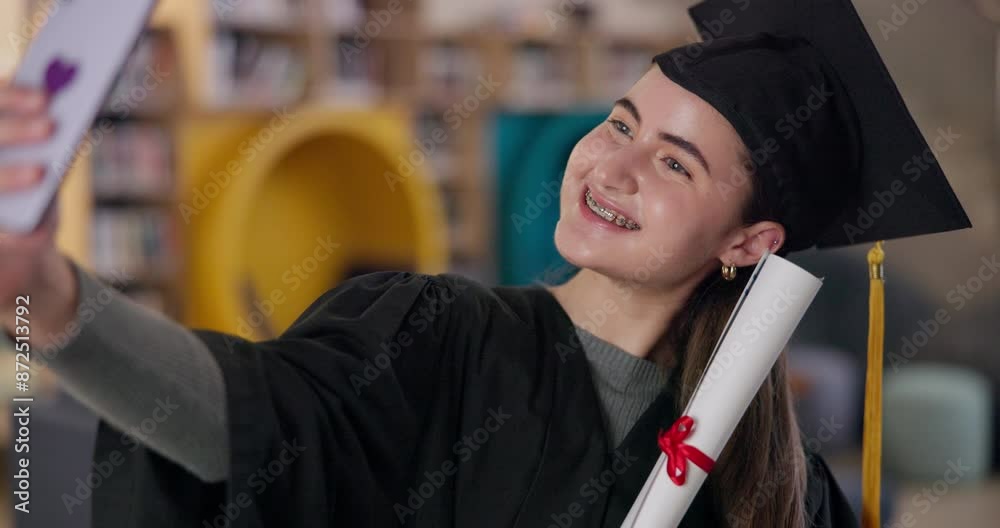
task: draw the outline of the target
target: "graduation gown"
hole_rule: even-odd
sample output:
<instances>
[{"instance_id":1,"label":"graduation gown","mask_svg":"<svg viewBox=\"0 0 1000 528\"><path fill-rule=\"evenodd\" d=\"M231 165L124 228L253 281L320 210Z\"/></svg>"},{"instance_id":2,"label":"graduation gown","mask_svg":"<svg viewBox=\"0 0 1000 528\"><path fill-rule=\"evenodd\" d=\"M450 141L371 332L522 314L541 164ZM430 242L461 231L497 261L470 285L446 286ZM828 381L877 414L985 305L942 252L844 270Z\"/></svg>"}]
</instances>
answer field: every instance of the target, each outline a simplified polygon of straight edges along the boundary
<instances>
[{"instance_id":1,"label":"graduation gown","mask_svg":"<svg viewBox=\"0 0 1000 528\"><path fill-rule=\"evenodd\" d=\"M641 417L618 449L610 453L589 367L571 321L553 296L541 287L488 287L455 275L429 275L406 272L377 272L348 279L313 302L279 338L255 343L231 335L200 329L194 331L209 347L224 373L230 438L230 479L209 484L101 422L93 467L108 470L94 490L93 517L95 528L153 527L514 527L619 527L659 454L655 432L672 424L678 413L667 389ZM812 456L807 507L815 527L854 526L854 516L822 460ZM683 526L696 527L719 524L705 485L689 511Z\"/></svg>"}]
</instances>

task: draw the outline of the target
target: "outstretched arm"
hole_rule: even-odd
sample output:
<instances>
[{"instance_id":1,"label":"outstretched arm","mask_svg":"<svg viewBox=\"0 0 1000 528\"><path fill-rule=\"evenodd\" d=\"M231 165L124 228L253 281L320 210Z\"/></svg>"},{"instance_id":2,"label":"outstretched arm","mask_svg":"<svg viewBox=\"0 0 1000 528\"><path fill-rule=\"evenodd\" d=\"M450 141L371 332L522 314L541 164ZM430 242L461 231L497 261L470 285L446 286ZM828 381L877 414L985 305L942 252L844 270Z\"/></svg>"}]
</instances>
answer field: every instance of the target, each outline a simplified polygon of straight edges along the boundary
<instances>
[{"instance_id":1,"label":"outstretched arm","mask_svg":"<svg viewBox=\"0 0 1000 528\"><path fill-rule=\"evenodd\" d=\"M77 287L75 318L58 333L67 333L74 322L79 328L64 346L57 346L59 340L33 357L48 364L64 389L114 427L134 434L136 440L183 467L204 481L215 482L228 477L228 442L225 407L225 389L221 370L204 343L189 330L162 315L132 301L88 273L66 257L76 279ZM143 422L152 418L157 426L150 434L143 434Z\"/></svg>"}]
</instances>

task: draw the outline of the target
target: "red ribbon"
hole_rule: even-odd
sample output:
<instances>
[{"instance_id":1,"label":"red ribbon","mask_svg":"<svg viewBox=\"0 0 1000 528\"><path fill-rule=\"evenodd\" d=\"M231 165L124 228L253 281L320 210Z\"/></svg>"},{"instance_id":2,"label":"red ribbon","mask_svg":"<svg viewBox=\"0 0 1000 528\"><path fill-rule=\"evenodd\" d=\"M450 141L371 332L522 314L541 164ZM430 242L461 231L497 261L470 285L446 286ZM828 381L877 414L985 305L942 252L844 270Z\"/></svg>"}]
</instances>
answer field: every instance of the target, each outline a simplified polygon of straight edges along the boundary
<instances>
[{"instance_id":1,"label":"red ribbon","mask_svg":"<svg viewBox=\"0 0 1000 528\"><path fill-rule=\"evenodd\" d=\"M687 463L689 461L707 473L711 471L715 461L697 448L683 442L693 432L694 420L688 416L681 416L668 431L660 431L658 435L658 444L667 457L666 468L669 478L678 486L683 485L686 479Z\"/></svg>"}]
</instances>

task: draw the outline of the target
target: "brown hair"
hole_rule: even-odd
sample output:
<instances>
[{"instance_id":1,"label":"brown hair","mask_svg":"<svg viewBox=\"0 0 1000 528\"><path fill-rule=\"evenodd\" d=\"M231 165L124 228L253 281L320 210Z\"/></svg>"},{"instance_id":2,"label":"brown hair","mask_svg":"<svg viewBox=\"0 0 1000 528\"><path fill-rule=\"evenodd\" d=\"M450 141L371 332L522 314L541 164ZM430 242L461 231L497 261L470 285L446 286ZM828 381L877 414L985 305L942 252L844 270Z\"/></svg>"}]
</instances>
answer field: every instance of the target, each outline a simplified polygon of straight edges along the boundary
<instances>
[{"instance_id":1,"label":"brown hair","mask_svg":"<svg viewBox=\"0 0 1000 528\"><path fill-rule=\"evenodd\" d=\"M706 483L711 487L720 523L732 527L801 528L806 526L804 504L807 480L806 459L794 410L785 357L782 353L763 383L724 449ZM679 382L675 387L678 412L683 411L706 367L717 341L749 278L749 269L743 269L733 281L722 280L720 273L710 273L696 288L678 313L687 315L675 319L665 338L676 355ZM775 220L778 204L768 193L760 179L753 174L750 179L752 187L751 196L744 210L743 221L748 224L763 220ZM746 169L750 170L749 156L744 156Z\"/></svg>"}]
</instances>

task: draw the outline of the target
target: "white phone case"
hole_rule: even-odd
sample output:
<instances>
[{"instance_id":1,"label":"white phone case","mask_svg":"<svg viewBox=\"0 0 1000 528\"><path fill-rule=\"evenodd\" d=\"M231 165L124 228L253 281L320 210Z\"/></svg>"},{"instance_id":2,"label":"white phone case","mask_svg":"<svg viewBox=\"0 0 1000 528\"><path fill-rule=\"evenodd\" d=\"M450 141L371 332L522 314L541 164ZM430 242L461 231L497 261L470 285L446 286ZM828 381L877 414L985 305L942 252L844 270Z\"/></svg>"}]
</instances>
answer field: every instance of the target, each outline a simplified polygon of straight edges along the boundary
<instances>
[{"instance_id":1,"label":"white phone case","mask_svg":"<svg viewBox=\"0 0 1000 528\"><path fill-rule=\"evenodd\" d=\"M46 168L43 182L27 191L0 193L0 230L17 233L28 233L36 227L59 188L65 173L77 156L78 146L99 112L118 74L136 44L157 0L65 0L52 3L46 22L32 41L12 80L15 85L45 87L51 98L49 112L55 123L55 130L49 141L37 145L0 148L0 166L25 162L43 164Z\"/></svg>"}]
</instances>

